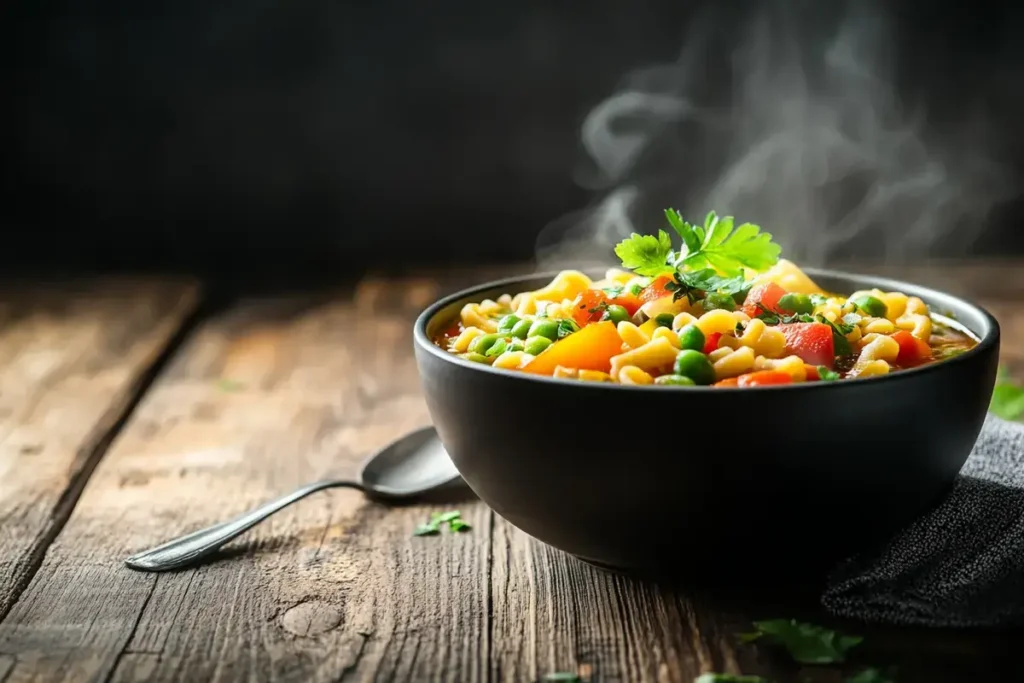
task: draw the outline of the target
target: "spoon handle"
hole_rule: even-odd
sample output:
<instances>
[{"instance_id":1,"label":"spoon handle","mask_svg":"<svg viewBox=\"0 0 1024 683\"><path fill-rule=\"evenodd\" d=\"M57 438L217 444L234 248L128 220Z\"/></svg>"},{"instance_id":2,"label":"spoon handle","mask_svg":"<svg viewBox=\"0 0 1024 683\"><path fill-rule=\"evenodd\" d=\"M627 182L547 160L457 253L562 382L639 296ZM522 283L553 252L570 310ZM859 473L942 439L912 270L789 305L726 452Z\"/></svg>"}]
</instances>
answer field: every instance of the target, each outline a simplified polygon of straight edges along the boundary
<instances>
[{"instance_id":1,"label":"spoon handle","mask_svg":"<svg viewBox=\"0 0 1024 683\"><path fill-rule=\"evenodd\" d=\"M290 493L268 502L263 505L232 520L195 531L125 559L126 565L133 569L154 572L165 571L185 567L213 553L231 540L285 507L317 491L338 487L364 488L356 481L338 480L327 480L309 484Z\"/></svg>"}]
</instances>

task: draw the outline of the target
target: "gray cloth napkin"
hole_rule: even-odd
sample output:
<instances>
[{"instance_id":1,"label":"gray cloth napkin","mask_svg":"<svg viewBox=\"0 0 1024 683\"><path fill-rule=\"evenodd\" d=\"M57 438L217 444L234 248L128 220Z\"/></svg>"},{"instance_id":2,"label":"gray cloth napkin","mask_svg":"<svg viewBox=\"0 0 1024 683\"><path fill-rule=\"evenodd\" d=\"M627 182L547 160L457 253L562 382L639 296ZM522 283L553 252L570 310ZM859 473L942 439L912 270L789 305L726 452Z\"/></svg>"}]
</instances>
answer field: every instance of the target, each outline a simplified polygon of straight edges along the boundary
<instances>
[{"instance_id":1,"label":"gray cloth napkin","mask_svg":"<svg viewBox=\"0 0 1024 683\"><path fill-rule=\"evenodd\" d=\"M974 449L950 495L938 507L897 534L884 548L870 556L857 556L842 563L831 576L822 599L825 608L837 616L894 624L942 627L990 627L1024 625L1024 424L1010 423L990 414Z\"/></svg>"}]
</instances>

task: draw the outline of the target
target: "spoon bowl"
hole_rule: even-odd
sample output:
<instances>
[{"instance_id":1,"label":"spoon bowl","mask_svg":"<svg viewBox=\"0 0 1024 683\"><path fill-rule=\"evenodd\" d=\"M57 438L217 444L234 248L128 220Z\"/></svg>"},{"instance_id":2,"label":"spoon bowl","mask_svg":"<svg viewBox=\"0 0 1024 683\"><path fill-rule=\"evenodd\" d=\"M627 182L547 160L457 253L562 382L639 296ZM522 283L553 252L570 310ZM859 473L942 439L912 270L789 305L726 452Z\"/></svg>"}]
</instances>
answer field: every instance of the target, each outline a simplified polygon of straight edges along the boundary
<instances>
[{"instance_id":1,"label":"spoon bowl","mask_svg":"<svg viewBox=\"0 0 1024 683\"><path fill-rule=\"evenodd\" d=\"M400 500L419 496L452 483L460 476L440 441L434 428L430 426L406 434L365 460L356 480L333 479L311 483L259 507L232 520L193 532L127 558L124 563L132 569L154 572L173 570L189 566L212 554L233 539L280 510L315 492L331 488L357 488L376 500Z\"/></svg>"}]
</instances>

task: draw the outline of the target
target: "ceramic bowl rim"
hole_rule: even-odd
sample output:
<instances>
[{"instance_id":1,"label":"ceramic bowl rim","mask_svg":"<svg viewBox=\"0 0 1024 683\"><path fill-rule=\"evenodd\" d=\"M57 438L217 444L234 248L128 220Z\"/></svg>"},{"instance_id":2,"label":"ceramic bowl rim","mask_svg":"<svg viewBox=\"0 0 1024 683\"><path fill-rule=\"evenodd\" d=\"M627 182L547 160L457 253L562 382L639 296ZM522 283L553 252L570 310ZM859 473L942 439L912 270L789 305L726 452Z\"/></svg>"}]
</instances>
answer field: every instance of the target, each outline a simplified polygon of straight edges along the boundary
<instances>
[{"instance_id":1,"label":"ceramic bowl rim","mask_svg":"<svg viewBox=\"0 0 1024 683\"><path fill-rule=\"evenodd\" d=\"M471 371L487 373L512 381L548 384L585 391L661 392L672 396L677 393L700 393L729 394L736 391L750 392L801 391L843 391L842 387L861 386L865 383L899 382L928 373L944 372L943 368L966 362L985 353L999 342L1001 332L998 322L992 314L980 305L962 297L929 287L885 277L829 269L808 267L801 269L811 277L867 282L880 289L897 292L916 291L913 296L954 301L959 306L971 310L988 325L987 334L982 334L963 323L959 323L980 340L968 351L942 361L883 375L832 382L809 382L751 387L718 387L708 386L668 387L657 385L627 385L614 382L584 382L495 368L488 365L463 359L438 347L427 335L427 328L442 310L462 300L470 300L478 294L532 280L553 279L560 271L539 272L511 276L474 285L445 296L426 307L418 316L414 324L414 341L416 345L437 358ZM596 273L595 269L582 269L584 273Z\"/></svg>"}]
</instances>

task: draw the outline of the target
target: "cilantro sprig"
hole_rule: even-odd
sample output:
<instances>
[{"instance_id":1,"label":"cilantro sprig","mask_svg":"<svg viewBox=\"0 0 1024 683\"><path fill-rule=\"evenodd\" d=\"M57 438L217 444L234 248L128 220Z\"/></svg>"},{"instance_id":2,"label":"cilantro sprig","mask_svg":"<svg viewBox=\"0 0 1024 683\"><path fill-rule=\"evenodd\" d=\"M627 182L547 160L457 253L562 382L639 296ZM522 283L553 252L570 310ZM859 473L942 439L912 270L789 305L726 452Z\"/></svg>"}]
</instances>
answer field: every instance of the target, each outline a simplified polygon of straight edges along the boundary
<instances>
[{"instance_id":1,"label":"cilantro sprig","mask_svg":"<svg viewBox=\"0 0 1024 683\"><path fill-rule=\"evenodd\" d=\"M709 270L726 278L742 276L745 268L761 272L777 263L781 250L781 246L772 241L772 234L761 231L759 226L749 223L736 226L732 216L719 217L714 211L709 212L702 226L691 224L675 209L666 209L665 214L669 225L681 241L681 249L675 250L669 233L662 229L655 235L642 235L634 233L614 248L624 267L644 276L657 276L680 272Z\"/></svg>"}]
</instances>

